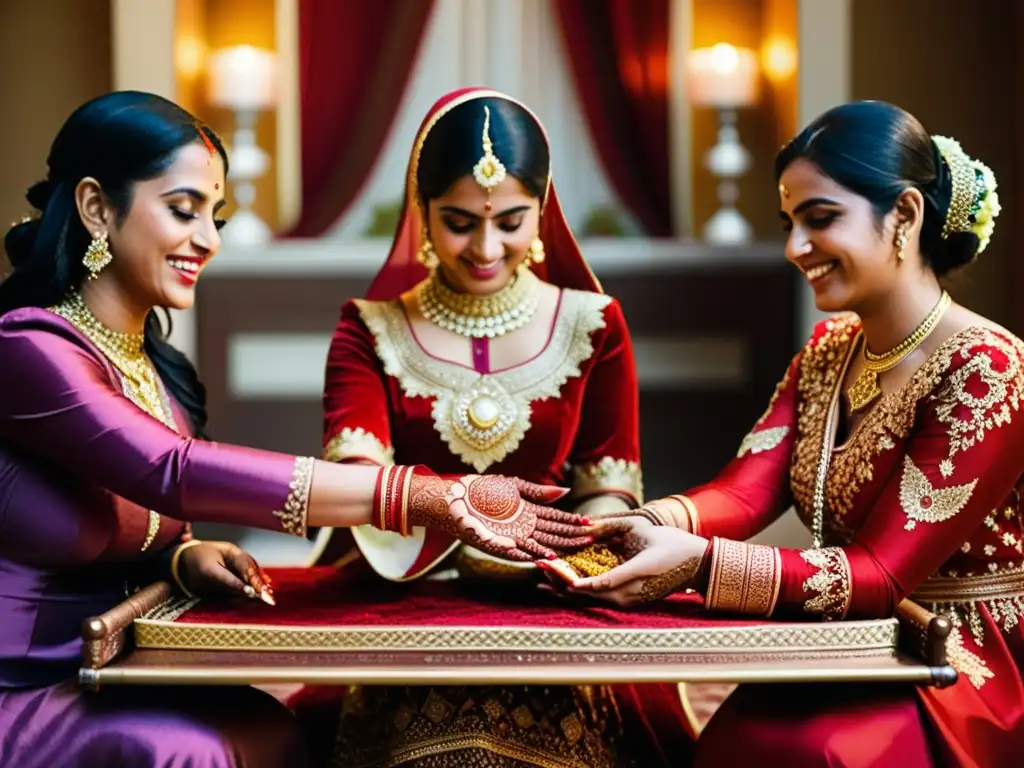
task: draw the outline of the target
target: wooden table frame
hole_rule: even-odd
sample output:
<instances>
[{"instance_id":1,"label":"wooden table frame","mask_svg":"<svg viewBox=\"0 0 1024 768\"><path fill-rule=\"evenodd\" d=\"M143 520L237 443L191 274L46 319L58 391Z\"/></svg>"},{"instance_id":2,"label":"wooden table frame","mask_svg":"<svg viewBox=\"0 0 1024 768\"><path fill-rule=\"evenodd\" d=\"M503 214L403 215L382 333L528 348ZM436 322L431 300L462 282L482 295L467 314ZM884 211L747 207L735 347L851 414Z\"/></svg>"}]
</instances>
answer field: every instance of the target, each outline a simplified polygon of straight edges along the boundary
<instances>
[{"instance_id":1,"label":"wooden table frame","mask_svg":"<svg viewBox=\"0 0 1024 768\"><path fill-rule=\"evenodd\" d=\"M505 649L441 651L408 650L280 651L172 650L132 647L133 622L174 597L171 585L163 581L146 587L109 612L85 621L83 659L78 681L84 688L95 691L106 685L238 685L286 683L337 685L410 685L585 684L711 682L737 683L802 682L900 682L943 687L955 683L958 675L946 658L945 642L951 630L950 622L909 601L901 603L896 614L899 624L897 647L876 649L798 648L779 653L763 648L703 652L653 651L642 652L590 650L563 652Z\"/></svg>"}]
</instances>

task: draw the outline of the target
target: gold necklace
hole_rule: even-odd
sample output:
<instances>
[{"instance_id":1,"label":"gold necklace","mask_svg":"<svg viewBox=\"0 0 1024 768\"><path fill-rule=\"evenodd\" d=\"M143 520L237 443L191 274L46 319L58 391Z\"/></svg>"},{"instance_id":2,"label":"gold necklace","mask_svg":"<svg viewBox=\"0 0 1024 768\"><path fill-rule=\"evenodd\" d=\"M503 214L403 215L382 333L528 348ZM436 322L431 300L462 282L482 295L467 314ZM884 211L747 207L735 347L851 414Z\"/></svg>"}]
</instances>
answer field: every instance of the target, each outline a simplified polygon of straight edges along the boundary
<instances>
[{"instance_id":1,"label":"gold necklace","mask_svg":"<svg viewBox=\"0 0 1024 768\"><path fill-rule=\"evenodd\" d=\"M70 323L95 345L122 375L125 395L144 411L177 432L168 403L163 395L155 369L144 351L144 334L116 332L103 324L93 315L79 293L72 293L60 304L49 309ZM146 536L140 550L145 552L155 539L160 527L160 516L150 509Z\"/></svg>"},{"instance_id":2,"label":"gold necklace","mask_svg":"<svg viewBox=\"0 0 1024 768\"><path fill-rule=\"evenodd\" d=\"M495 338L525 326L533 317L539 305L539 278L527 268L520 268L510 283L494 294L487 296L478 296L456 292L443 283L437 269L422 283L418 292L418 302L421 313L429 321L442 328L470 338Z\"/></svg>"},{"instance_id":3,"label":"gold necklace","mask_svg":"<svg viewBox=\"0 0 1024 768\"><path fill-rule=\"evenodd\" d=\"M871 353L868 349L866 339L863 345L863 369L847 392L851 410L856 413L874 402L882 393L878 383L878 375L895 367L914 351L934 330L952 302L949 292L943 291L938 302L911 335L887 352L880 354Z\"/></svg>"}]
</instances>

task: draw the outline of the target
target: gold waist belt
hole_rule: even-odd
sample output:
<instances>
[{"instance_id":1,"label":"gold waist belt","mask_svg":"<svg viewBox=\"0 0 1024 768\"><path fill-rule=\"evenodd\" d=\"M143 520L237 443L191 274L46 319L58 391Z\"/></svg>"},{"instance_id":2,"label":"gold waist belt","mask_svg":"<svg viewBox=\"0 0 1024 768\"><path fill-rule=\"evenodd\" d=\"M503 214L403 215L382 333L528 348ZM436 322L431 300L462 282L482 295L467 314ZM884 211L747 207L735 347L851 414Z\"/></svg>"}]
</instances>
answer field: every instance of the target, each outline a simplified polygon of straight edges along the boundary
<instances>
[{"instance_id":1,"label":"gold waist belt","mask_svg":"<svg viewBox=\"0 0 1024 768\"><path fill-rule=\"evenodd\" d=\"M933 577L926 580L911 595L911 600L920 603L958 603L1008 599L1024 596L1024 570L1016 570L1007 572L977 576L959 577Z\"/></svg>"}]
</instances>

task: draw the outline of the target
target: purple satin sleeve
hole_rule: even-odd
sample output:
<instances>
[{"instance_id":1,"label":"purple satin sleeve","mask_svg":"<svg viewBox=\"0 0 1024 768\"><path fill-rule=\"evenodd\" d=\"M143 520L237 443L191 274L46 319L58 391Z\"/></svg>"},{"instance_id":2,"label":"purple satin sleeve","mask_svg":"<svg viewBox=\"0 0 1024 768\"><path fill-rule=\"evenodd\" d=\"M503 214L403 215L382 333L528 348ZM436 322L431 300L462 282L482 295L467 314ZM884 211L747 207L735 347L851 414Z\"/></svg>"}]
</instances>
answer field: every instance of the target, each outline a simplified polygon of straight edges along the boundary
<instances>
[{"instance_id":1,"label":"purple satin sleeve","mask_svg":"<svg viewBox=\"0 0 1024 768\"><path fill-rule=\"evenodd\" d=\"M7 313L0 320L0 439L26 452L142 506L180 520L237 524L304 536L313 459L185 438L139 409L119 389L111 368L91 343L66 322L43 309L26 308Z\"/></svg>"}]
</instances>

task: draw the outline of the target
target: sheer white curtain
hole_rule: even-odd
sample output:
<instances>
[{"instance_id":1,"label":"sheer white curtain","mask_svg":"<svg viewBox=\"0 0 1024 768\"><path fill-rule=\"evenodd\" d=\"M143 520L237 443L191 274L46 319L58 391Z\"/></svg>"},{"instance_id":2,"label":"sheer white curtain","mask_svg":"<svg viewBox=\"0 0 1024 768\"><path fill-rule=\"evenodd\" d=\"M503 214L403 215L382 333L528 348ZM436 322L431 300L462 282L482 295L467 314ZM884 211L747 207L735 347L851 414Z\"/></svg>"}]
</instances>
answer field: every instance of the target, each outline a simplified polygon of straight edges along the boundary
<instances>
[{"instance_id":1,"label":"sheer white curtain","mask_svg":"<svg viewBox=\"0 0 1024 768\"><path fill-rule=\"evenodd\" d=\"M434 101L449 90L469 86L491 87L521 100L537 113L551 138L554 180L572 228L580 230L589 212L599 207L613 207L626 222L629 218L608 183L598 162L565 60L565 52L553 12L547 0L504 0L495 3L478 0L438 0L417 66L394 127L380 159L360 198L326 237L349 240L360 239L373 219L374 207L400 201L408 157L418 125Z\"/></svg>"}]
</instances>

